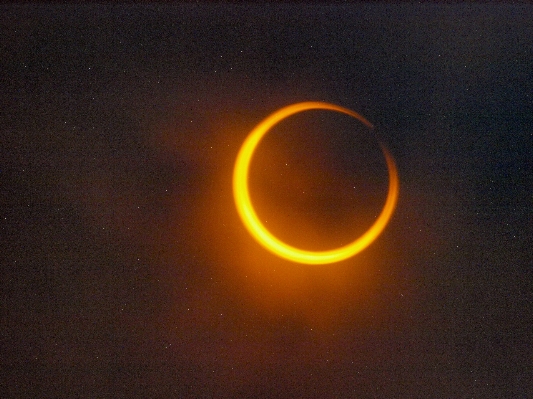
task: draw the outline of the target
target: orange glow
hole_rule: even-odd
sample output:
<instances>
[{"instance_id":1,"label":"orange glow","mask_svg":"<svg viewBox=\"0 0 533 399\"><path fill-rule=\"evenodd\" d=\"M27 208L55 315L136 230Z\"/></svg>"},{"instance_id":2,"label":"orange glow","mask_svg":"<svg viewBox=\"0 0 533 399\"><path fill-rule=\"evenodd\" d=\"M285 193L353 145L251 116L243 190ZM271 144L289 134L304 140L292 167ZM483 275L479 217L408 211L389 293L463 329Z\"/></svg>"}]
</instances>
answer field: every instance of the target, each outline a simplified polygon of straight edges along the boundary
<instances>
[{"instance_id":1,"label":"orange glow","mask_svg":"<svg viewBox=\"0 0 533 399\"><path fill-rule=\"evenodd\" d=\"M249 166L256 148L263 137L273 126L291 115L308 110L319 109L336 111L352 116L370 128L374 126L362 116L355 112L343 107L323 102L302 102L285 107L275 112L266 118L253 129L244 142L237 156L233 176L233 194L238 213L249 233L265 248L278 256L295 262L309 264L327 264L341 261L351 257L363 250L373 242L384 229L393 213L398 198L399 188L398 174L394 160L384 145L381 145L386 161L389 173L389 190L383 210L373 225L360 237L351 243L339 248L325 251L308 251L293 247L279 240L269 232L259 219L252 205L248 187L248 180Z\"/></svg>"}]
</instances>

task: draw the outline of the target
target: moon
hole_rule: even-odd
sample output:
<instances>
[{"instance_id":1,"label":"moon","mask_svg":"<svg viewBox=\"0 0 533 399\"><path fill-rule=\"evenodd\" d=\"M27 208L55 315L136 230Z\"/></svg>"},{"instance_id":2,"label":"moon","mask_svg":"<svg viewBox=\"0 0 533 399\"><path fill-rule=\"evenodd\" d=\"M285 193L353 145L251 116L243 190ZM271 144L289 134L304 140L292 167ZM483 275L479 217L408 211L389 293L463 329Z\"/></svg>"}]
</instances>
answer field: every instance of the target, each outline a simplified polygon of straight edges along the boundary
<instances>
[{"instance_id":1,"label":"moon","mask_svg":"<svg viewBox=\"0 0 533 399\"><path fill-rule=\"evenodd\" d=\"M295 262L314 265L335 263L349 258L360 252L371 244L385 228L393 213L398 199L399 191L399 181L398 174L394 159L385 146L380 144L387 164L389 179L389 188L385 204L379 216L370 228L361 236L354 241L339 248L323 251L310 251L296 248L283 242L270 233L257 216L251 201L248 185L249 173L249 166L257 146L272 127L284 119L299 112L318 109L335 111L346 114L355 118L370 128L374 128L372 124L361 115L349 109L333 104L322 102L301 102L284 107L274 112L257 125L249 134L239 150L234 167L233 178L233 192L235 204L239 215L245 227L255 240L267 250L282 258Z\"/></svg>"}]
</instances>

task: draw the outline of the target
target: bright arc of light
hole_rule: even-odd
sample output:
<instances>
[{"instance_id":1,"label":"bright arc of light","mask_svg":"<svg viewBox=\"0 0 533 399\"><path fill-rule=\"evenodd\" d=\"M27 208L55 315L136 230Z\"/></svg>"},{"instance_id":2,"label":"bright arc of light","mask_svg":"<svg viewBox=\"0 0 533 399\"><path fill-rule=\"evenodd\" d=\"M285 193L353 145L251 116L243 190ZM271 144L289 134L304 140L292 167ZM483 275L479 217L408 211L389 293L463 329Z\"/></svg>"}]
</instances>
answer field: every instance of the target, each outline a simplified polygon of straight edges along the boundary
<instances>
[{"instance_id":1,"label":"bright arc of light","mask_svg":"<svg viewBox=\"0 0 533 399\"><path fill-rule=\"evenodd\" d=\"M389 189L385 204L381 213L372 226L361 236L354 241L339 248L323 251L309 251L296 248L281 241L269 232L259 219L252 205L248 188L249 166L256 148L263 137L273 126L289 116L303 111L317 109L337 111L356 118L368 127L373 128L372 124L359 114L346 108L325 102L303 102L287 106L273 113L257 125L248 135L238 153L234 168L233 179L233 194L238 213L247 230L262 246L276 255L291 261L307 264L327 264L341 261L351 257L363 250L373 242L384 229L392 215L397 202L399 190L399 180L396 166L393 158L385 146L381 144L389 172Z\"/></svg>"}]
</instances>

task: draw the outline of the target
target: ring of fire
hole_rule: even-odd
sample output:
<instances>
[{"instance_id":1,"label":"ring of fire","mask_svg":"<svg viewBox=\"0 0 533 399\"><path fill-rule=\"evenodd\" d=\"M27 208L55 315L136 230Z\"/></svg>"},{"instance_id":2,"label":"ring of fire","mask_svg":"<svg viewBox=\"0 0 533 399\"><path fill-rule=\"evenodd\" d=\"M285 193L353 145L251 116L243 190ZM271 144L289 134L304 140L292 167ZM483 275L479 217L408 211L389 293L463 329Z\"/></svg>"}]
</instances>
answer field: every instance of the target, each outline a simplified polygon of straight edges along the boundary
<instances>
[{"instance_id":1,"label":"ring of fire","mask_svg":"<svg viewBox=\"0 0 533 399\"><path fill-rule=\"evenodd\" d=\"M303 111L317 109L337 111L356 118L368 127L373 128L373 125L362 116L355 112L346 108L325 102L303 102L287 106L270 115L256 126L247 137L239 151L234 167L233 180L233 193L237 211L244 225L251 235L265 248L278 256L295 262L307 264L327 264L341 261L353 256L369 246L379 235L384 229L392 215L397 202L399 190L399 180L396 166L393 157L382 143L381 147L386 160L389 176L389 185L388 194L382 211L372 226L361 236L354 241L340 248L324 251L309 251L296 248L281 241L269 232L259 219L252 205L248 187L249 166L256 148L263 137L273 126L289 116Z\"/></svg>"}]
</instances>

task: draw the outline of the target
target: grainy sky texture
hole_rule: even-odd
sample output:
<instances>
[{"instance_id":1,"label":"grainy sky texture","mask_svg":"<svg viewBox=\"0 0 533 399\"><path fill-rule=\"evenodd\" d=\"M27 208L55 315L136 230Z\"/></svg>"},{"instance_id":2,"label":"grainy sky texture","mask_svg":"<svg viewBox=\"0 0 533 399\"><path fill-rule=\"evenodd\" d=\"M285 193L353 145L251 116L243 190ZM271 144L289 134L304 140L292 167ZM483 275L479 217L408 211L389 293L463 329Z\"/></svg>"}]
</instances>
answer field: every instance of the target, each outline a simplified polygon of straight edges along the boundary
<instances>
[{"instance_id":1,"label":"grainy sky texture","mask_svg":"<svg viewBox=\"0 0 533 399\"><path fill-rule=\"evenodd\" d=\"M181 398L185 397L276 398L533 398L533 214L533 6L508 4L414 5L363 4L299 5L13 5L0 7L0 260L1 264L0 389L1 398ZM247 133L273 110L298 101L328 101L357 111L377 126L373 132L351 118L325 111L310 111L290 118L272 130L259 147L251 168L252 199L267 226L286 242L311 249L326 249L349 242L366 230L379 212L386 196L387 172L378 142L385 143L397 161L400 177L400 195L396 212L382 235L365 252L338 264L318 267L289 263L265 251L246 232L234 208L230 180L235 157Z\"/></svg>"}]
</instances>

